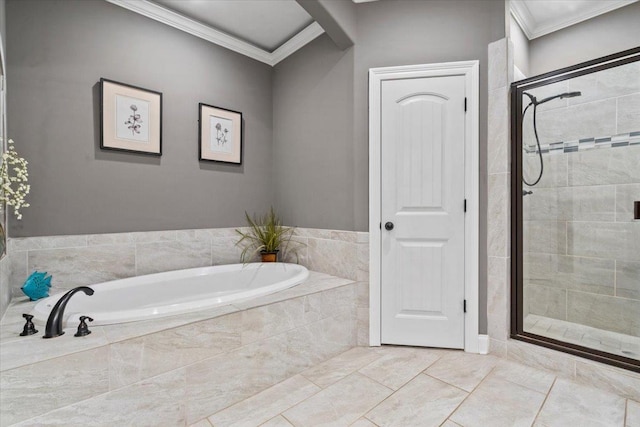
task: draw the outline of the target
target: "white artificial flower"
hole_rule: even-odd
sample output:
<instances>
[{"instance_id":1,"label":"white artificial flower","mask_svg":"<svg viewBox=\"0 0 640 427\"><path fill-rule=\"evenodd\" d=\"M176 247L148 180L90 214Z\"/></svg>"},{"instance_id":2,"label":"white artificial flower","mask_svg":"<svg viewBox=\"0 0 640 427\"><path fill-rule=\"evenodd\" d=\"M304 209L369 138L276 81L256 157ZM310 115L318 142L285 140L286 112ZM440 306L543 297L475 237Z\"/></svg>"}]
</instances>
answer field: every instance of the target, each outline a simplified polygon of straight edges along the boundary
<instances>
[{"instance_id":1,"label":"white artificial flower","mask_svg":"<svg viewBox=\"0 0 640 427\"><path fill-rule=\"evenodd\" d=\"M30 185L27 184L28 180L27 161L19 156L15 149L14 141L9 138L7 151L2 156L2 163L0 167L0 202L5 202L7 206L12 206L15 215L18 220L22 219L21 208L29 207L24 198L30 193ZM12 183L18 183L17 188L12 187ZM9 171L15 172L15 175L10 175Z\"/></svg>"}]
</instances>

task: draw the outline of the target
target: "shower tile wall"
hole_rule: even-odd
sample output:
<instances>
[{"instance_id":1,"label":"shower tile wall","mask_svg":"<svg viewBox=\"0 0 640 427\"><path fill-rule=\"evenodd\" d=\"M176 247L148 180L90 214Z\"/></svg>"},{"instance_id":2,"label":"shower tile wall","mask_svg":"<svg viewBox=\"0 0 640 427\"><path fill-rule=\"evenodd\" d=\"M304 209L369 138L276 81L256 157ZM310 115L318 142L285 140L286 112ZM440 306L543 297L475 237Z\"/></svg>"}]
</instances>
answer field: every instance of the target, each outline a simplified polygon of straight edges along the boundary
<instances>
[{"instance_id":1,"label":"shower tile wall","mask_svg":"<svg viewBox=\"0 0 640 427\"><path fill-rule=\"evenodd\" d=\"M535 93L538 99L567 91L581 91L583 96L553 101L541 106L538 112L538 128L544 155L544 174L538 185L528 189L534 193L523 198L524 248L525 313L536 314L640 337L640 221L633 222L633 200L640 200L640 146L608 147L585 149L581 146L578 152L544 153L544 147L547 143L572 141L592 137L599 138L640 131L640 62L594 74L588 75L543 88ZM539 162L536 152L524 155L526 177L530 180L538 174Z\"/></svg>"}]
</instances>

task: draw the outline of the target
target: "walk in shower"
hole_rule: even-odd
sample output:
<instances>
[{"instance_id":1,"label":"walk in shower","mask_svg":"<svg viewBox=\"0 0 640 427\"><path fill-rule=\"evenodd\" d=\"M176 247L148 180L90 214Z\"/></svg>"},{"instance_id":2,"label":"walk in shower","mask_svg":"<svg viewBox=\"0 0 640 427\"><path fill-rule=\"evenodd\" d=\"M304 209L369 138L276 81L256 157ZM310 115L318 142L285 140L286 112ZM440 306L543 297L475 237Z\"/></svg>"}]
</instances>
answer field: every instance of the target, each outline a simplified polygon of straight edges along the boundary
<instances>
[{"instance_id":1,"label":"walk in shower","mask_svg":"<svg viewBox=\"0 0 640 427\"><path fill-rule=\"evenodd\" d=\"M624 367L640 372L640 47L631 50L514 83L512 91L512 337Z\"/></svg>"}]
</instances>

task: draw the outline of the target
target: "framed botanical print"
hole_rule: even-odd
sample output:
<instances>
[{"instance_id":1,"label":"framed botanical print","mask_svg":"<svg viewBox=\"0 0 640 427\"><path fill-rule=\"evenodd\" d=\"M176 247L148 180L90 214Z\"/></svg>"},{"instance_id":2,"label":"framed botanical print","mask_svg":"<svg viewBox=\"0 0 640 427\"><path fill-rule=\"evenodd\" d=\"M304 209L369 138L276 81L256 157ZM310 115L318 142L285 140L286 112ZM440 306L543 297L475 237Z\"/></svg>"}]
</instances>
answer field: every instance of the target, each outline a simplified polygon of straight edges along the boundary
<instances>
[{"instance_id":1,"label":"framed botanical print","mask_svg":"<svg viewBox=\"0 0 640 427\"><path fill-rule=\"evenodd\" d=\"M199 105L199 160L222 162L237 164L242 164L242 113L201 103Z\"/></svg>"},{"instance_id":2,"label":"framed botanical print","mask_svg":"<svg viewBox=\"0 0 640 427\"><path fill-rule=\"evenodd\" d=\"M160 156L162 152L162 93L102 78L100 78L100 133L101 137L100 148L105 149L148 154Z\"/></svg>"}]
</instances>

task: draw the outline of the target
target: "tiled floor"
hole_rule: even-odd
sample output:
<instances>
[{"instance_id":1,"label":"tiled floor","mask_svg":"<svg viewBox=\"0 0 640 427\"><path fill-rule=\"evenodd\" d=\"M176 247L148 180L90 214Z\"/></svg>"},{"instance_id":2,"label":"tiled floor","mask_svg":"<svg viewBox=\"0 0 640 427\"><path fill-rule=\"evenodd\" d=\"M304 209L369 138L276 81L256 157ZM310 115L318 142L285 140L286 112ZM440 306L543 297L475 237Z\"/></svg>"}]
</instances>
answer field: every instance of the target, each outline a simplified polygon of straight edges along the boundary
<instances>
[{"instance_id":1,"label":"tiled floor","mask_svg":"<svg viewBox=\"0 0 640 427\"><path fill-rule=\"evenodd\" d=\"M224 426L336 426L397 426L401 427L420 426L470 427L529 426L551 427L594 426L640 427L640 403L600 390L576 384L547 372L531 368L489 355L475 355L456 351L383 346L379 348L357 347L309 369L243 401L213 414L194 425L199 427Z\"/></svg>"},{"instance_id":2,"label":"tiled floor","mask_svg":"<svg viewBox=\"0 0 640 427\"><path fill-rule=\"evenodd\" d=\"M576 344L635 359L640 359L640 337L633 336L600 329L570 322L536 315L528 314L524 320L524 331L533 333L555 339Z\"/></svg>"}]
</instances>

